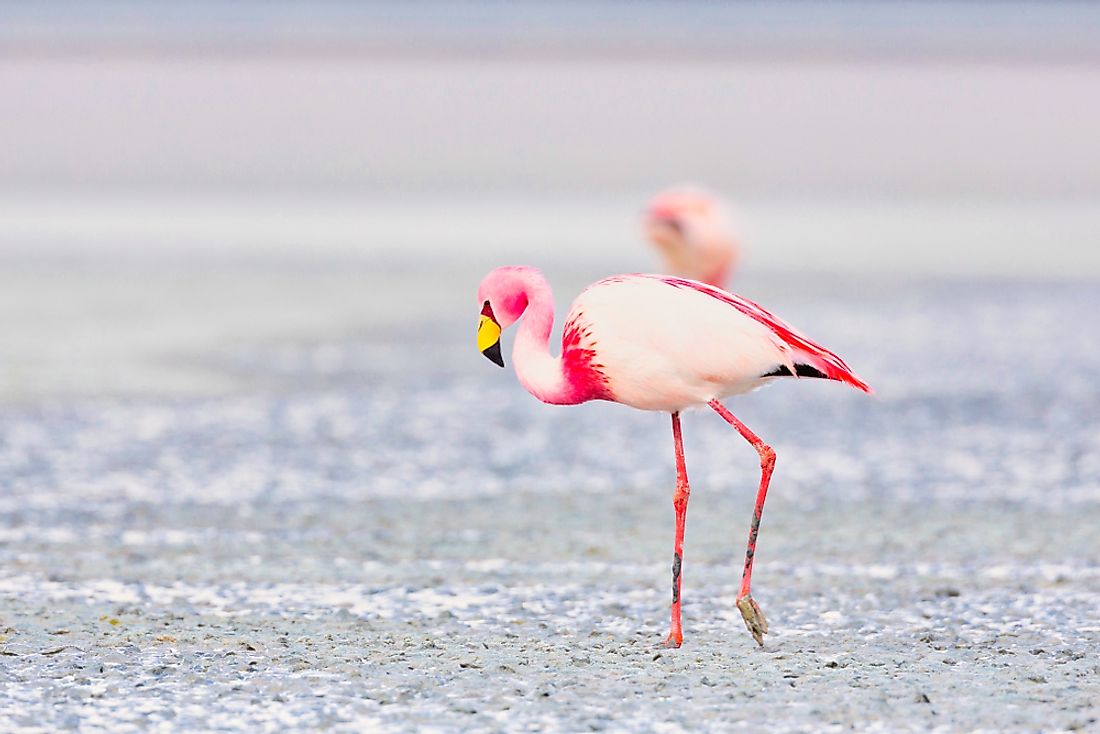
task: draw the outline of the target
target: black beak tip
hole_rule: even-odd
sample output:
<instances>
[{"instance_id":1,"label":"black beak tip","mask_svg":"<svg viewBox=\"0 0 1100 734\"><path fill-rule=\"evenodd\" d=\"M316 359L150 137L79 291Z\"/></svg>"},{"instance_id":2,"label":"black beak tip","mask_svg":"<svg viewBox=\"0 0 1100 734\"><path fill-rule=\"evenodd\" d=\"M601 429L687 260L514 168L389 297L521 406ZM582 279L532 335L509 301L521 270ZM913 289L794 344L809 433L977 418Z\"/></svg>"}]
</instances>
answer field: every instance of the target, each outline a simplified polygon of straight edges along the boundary
<instances>
[{"instance_id":1,"label":"black beak tip","mask_svg":"<svg viewBox=\"0 0 1100 734\"><path fill-rule=\"evenodd\" d=\"M505 365L501 352L500 343L499 341L483 351L483 354L494 363L503 368Z\"/></svg>"}]
</instances>

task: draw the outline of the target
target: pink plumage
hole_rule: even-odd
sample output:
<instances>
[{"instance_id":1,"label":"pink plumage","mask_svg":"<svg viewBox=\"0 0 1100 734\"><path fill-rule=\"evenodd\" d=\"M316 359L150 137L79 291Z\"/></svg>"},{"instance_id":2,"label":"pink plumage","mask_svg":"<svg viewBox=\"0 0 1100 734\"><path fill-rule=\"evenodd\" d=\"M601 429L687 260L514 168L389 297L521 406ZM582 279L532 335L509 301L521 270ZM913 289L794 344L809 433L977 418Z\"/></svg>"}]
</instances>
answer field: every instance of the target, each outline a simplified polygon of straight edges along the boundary
<instances>
[{"instance_id":1,"label":"pink plumage","mask_svg":"<svg viewBox=\"0 0 1100 734\"><path fill-rule=\"evenodd\" d=\"M477 341L485 354L503 367L499 346L500 332L523 317L513 348L514 369L522 385L537 398L550 404L575 404L592 400L609 400L639 409L668 411L672 416L678 480L674 500L677 524L673 569L672 627L667 643L678 647L681 642L680 603L683 528L689 491L680 435L680 412L688 407L709 405L756 448L761 458L761 479L737 605L753 637L761 644L768 625L750 593L751 570L762 508L776 454L721 404L719 399L744 393L781 377L815 377L839 381L870 393L870 387L853 373L838 355L819 345L759 305L711 285L678 277L642 274L613 276L590 285L573 303L564 325L561 354L552 357L548 347L553 321L553 298L549 285L538 270L527 267L501 267L490 272L479 286L478 299L482 314Z\"/></svg>"},{"instance_id":2,"label":"pink plumage","mask_svg":"<svg viewBox=\"0 0 1100 734\"><path fill-rule=\"evenodd\" d=\"M869 394L873 392L869 386L855 375L844 361L836 354L806 337L793 327L752 301L716 287L688 279L663 276L632 276L657 278L672 286L699 290L734 307L746 315L765 325L795 353L796 363L811 367L822 373L825 378L847 383Z\"/></svg>"},{"instance_id":3,"label":"pink plumage","mask_svg":"<svg viewBox=\"0 0 1100 734\"><path fill-rule=\"evenodd\" d=\"M652 198L646 206L643 225L646 237L662 256L665 272L678 276L693 279L723 288L737 266L740 246L729 212L718 196L698 186L683 185L665 190Z\"/></svg>"}]
</instances>

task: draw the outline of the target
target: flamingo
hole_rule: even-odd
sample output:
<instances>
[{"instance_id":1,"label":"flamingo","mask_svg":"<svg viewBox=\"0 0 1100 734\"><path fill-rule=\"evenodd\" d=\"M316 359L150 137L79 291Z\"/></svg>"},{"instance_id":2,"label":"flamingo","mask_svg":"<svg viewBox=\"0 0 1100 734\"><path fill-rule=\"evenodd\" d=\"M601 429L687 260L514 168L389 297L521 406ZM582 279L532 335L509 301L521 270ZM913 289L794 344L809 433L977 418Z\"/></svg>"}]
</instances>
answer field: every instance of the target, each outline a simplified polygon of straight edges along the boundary
<instances>
[{"instance_id":1,"label":"flamingo","mask_svg":"<svg viewBox=\"0 0 1100 734\"><path fill-rule=\"evenodd\" d=\"M723 289L730 273L737 265L739 246L728 212L717 196L703 189L692 186L679 186L662 192L650 200L644 212L644 227L646 236L664 258L666 272L677 276L695 279Z\"/></svg>"},{"instance_id":2,"label":"flamingo","mask_svg":"<svg viewBox=\"0 0 1100 734\"><path fill-rule=\"evenodd\" d=\"M709 406L746 439L759 454L761 474L736 604L753 639L761 646L769 625L751 593L751 576L762 511L776 459L776 452L731 413L719 400L752 390L782 377L808 377L835 380L869 393L872 389L852 372L840 357L819 345L753 302L702 282L671 276L645 274L617 275L589 285L575 300L565 321L560 355L550 355L549 339L554 320L552 291L540 270L525 266L507 266L494 269L480 282L477 298L481 311L477 334L478 350L502 368L500 333L524 316L514 343L513 358L517 379L530 394L549 405L572 405L598 399L615 402L640 410L670 412L677 478L673 499L675 522L670 631L664 645L679 648L683 640L681 621L681 581L685 518L690 493L681 435L680 413L689 407Z\"/></svg>"}]
</instances>

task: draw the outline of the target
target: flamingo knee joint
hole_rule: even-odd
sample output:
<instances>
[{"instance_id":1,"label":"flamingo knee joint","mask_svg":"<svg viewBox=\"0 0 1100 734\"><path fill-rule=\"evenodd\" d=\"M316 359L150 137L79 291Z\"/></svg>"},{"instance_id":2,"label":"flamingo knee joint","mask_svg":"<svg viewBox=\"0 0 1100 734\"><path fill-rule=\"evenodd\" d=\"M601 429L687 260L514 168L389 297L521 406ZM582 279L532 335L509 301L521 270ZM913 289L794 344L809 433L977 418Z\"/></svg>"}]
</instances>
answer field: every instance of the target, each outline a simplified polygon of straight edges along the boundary
<instances>
[{"instance_id":1,"label":"flamingo knee joint","mask_svg":"<svg viewBox=\"0 0 1100 734\"><path fill-rule=\"evenodd\" d=\"M771 447L766 444L762 444L758 450L761 460L761 466L774 466L777 456L776 452Z\"/></svg>"}]
</instances>

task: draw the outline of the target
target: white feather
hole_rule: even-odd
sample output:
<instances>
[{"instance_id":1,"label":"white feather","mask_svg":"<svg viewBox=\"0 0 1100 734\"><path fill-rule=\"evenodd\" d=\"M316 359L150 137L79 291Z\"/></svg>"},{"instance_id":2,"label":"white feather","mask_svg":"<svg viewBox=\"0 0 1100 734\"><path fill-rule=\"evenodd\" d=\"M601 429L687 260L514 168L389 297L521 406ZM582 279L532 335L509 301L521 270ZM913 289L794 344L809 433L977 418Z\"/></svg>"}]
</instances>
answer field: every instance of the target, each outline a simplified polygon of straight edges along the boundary
<instances>
[{"instance_id":1,"label":"white feather","mask_svg":"<svg viewBox=\"0 0 1100 734\"><path fill-rule=\"evenodd\" d=\"M644 410L676 411L758 388L770 380L761 376L783 364L795 374L792 350L766 326L720 300L692 288L681 288L652 277L625 276L598 282L577 297L566 320L586 324L588 333L580 345L593 351L617 401Z\"/></svg>"}]
</instances>

